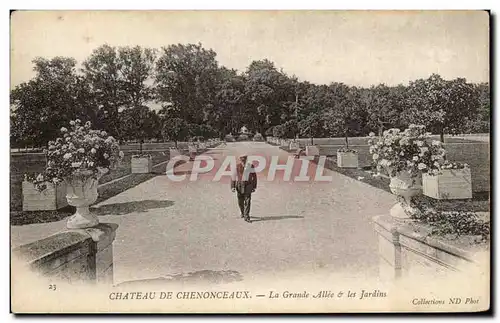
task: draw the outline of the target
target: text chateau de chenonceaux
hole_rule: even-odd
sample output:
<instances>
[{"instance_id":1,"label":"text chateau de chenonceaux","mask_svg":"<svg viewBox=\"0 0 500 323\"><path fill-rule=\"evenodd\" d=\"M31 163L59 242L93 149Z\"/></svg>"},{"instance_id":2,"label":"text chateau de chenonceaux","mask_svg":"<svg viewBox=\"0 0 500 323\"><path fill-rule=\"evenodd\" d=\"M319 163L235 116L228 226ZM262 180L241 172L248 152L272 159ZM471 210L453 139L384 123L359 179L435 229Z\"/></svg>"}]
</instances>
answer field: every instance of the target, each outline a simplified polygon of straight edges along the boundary
<instances>
[{"instance_id":1,"label":"text chateau de chenonceaux","mask_svg":"<svg viewBox=\"0 0 500 323\"><path fill-rule=\"evenodd\" d=\"M350 11L133 11L127 12L19 11L11 16L10 160L11 308L14 313L315 313L392 312L478 312L490 309L490 141L489 14L483 11L354 12Z\"/></svg>"}]
</instances>

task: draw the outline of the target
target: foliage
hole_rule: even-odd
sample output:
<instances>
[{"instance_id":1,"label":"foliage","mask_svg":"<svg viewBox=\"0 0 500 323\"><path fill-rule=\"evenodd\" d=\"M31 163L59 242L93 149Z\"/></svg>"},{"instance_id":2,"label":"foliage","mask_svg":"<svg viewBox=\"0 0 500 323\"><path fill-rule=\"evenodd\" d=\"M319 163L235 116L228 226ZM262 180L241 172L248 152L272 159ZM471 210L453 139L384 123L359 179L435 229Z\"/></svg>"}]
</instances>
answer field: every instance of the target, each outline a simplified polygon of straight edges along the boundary
<instances>
[{"instance_id":1,"label":"foliage","mask_svg":"<svg viewBox=\"0 0 500 323\"><path fill-rule=\"evenodd\" d=\"M467 132L488 132L490 120L490 89L488 83L472 84L463 79L445 80L435 73L426 79L415 80L406 85L389 86L381 84L365 88L350 86L338 82L316 85L288 75L268 59L252 61L243 73L218 65L215 51L198 44L176 44L156 50L142 47L114 47L106 44L97 48L83 61L81 70L76 71L76 61L71 58L58 57L51 59L36 58L34 62L35 78L15 87L11 92L11 141L13 146L32 145L40 147L57 137L56 129L74 119L89 120L94 125L119 139L168 138L175 141L195 136L223 138L226 134L238 132L243 124L268 137L274 132L281 138L295 138L297 134L303 137L346 137L346 149L349 145L348 137L367 135L371 130L381 135L384 129L395 128L402 129L413 123L424 124L429 131L436 134ZM154 100L162 106L160 112L145 114L146 122L136 120L132 116ZM147 134L137 130L139 123L148 124Z\"/></svg>"},{"instance_id":2,"label":"foliage","mask_svg":"<svg viewBox=\"0 0 500 323\"><path fill-rule=\"evenodd\" d=\"M467 83L465 79L459 78L449 81L442 79L438 74L433 74L427 79L419 79L410 83L408 87L408 100L409 108L403 111L402 118L407 120L410 123L417 123L425 125L428 129L441 135L441 141L444 141L444 133L457 134L464 131L466 127L468 119L476 113L480 104L478 89L472 83Z\"/></svg>"},{"instance_id":3,"label":"foliage","mask_svg":"<svg viewBox=\"0 0 500 323\"><path fill-rule=\"evenodd\" d=\"M171 105L170 109L174 112L175 117L184 119L187 123L194 124L200 124L208 120L208 111L213 108L215 101L216 91L220 81L220 69L219 69L215 51L203 48L201 44L188 44L186 45L178 44L163 47L155 68L155 75L156 97L159 102L167 103Z\"/></svg>"},{"instance_id":4,"label":"foliage","mask_svg":"<svg viewBox=\"0 0 500 323\"><path fill-rule=\"evenodd\" d=\"M35 76L32 80L17 86L11 91L10 101L11 105L11 133L13 144L24 145L33 145L39 147L45 146L49 140L54 140L57 136L57 129L74 118L77 114L88 110L86 102L81 100L79 88L81 84L75 70L76 62L73 58L57 57L50 60L42 58L33 59ZM89 112L89 117L93 116Z\"/></svg>"},{"instance_id":5,"label":"foliage","mask_svg":"<svg viewBox=\"0 0 500 323\"><path fill-rule=\"evenodd\" d=\"M407 171L412 175L423 173L436 174L443 167L445 151L440 141L429 141L429 133L425 132L425 127L420 125L410 125L407 129L402 132L398 129L391 129L384 131L383 136L377 140L374 133L370 133L370 152L377 167L387 170L390 176L394 176L403 171Z\"/></svg>"},{"instance_id":6,"label":"foliage","mask_svg":"<svg viewBox=\"0 0 500 323\"><path fill-rule=\"evenodd\" d=\"M433 234L440 235L456 235L457 237L466 235L473 236L481 236L483 240L488 240L490 232L490 222L480 219L477 213L471 210L460 210L446 211L442 210L436 202L432 203L425 199L421 198L422 199L414 199L415 206L420 210L414 216L415 219L421 222L432 225L433 229Z\"/></svg>"},{"instance_id":7,"label":"foliage","mask_svg":"<svg viewBox=\"0 0 500 323\"><path fill-rule=\"evenodd\" d=\"M177 142L185 139L188 135L187 123L184 119L180 118L171 117L163 118L162 133L165 139L174 141L177 148Z\"/></svg>"},{"instance_id":8,"label":"foliage","mask_svg":"<svg viewBox=\"0 0 500 323\"><path fill-rule=\"evenodd\" d=\"M62 137L58 137L55 141L50 141L46 150L47 158L47 166L44 172L36 176L28 174L27 179L33 182L39 190L46 189L46 182L52 182L56 184L64 180L76 172L85 171L91 171L95 175L103 169L114 169L123 157L123 152L119 151L119 146L115 139L104 131L92 130L91 125L89 121L82 125L80 120L70 121L69 130L63 126L60 130Z\"/></svg>"}]
</instances>

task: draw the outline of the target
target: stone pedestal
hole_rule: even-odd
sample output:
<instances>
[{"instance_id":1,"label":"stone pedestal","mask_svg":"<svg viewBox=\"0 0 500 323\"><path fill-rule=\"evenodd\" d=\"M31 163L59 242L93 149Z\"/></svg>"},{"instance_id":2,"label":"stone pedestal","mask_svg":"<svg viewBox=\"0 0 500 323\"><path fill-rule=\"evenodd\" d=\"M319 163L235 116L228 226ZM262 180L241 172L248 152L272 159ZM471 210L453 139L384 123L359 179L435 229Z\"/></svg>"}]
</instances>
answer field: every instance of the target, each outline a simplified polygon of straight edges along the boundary
<instances>
[{"instance_id":1,"label":"stone pedestal","mask_svg":"<svg viewBox=\"0 0 500 323\"><path fill-rule=\"evenodd\" d=\"M309 156L319 156L319 150L317 146L306 146L306 155Z\"/></svg>"},{"instance_id":2,"label":"stone pedestal","mask_svg":"<svg viewBox=\"0 0 500 323\"><path fill-rule=\"evenodd\" d=\"M373 218L378 238L379 254L379 273L381 279L393 279L416 276L433 277L457 271L480 270L489 264L484 263L489 253L489 245L469 243L476 237L468 237L469 242L445 240L431 235L432 228L426 225L420 224L412 220L402 220L386 215Z\"/></svg>"},{"instance_id":3,"label":"stone pedestal","mask_svg":"<svg viewBox=\"0 0 500 323\"><path fill-rule=\"evenodd\" d=\"M32 270L44 276L58 281L84 283L113 284L113 243L118 225L113 223L102 223L92 228L71 230L61 232L40 240L20 246L12 250L12 256L21 261Z\"/></svg>"}]
</instances>

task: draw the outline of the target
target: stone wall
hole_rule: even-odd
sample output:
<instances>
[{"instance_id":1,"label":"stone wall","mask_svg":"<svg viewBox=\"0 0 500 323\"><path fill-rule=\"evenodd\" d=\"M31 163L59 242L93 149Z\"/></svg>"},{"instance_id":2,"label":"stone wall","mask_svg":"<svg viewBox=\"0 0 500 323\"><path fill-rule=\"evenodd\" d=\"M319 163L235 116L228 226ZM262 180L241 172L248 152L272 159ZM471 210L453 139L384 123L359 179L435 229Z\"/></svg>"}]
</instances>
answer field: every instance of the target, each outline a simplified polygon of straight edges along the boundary
<instances>
[{"instance_id":1,"label":"stone wall","mask_svg":"<svg viewBox=\"0 0 500 323\"><path fill-rule=\"evenodd\" d=\"M111 223L102 223L97 226L89 229L72 230L64 231L34 242L20 246L12 250L12 255L36 272L48 277L69 282L85 282L113 284L113 243L118 225Z\"/></svg>"},{"instance_id":2,"label":"stone wall","mask_svg":"<svg viewBox=\"0 0 500 323\"><path fill-rule=\"evenodd\" d=\"M488 255L488 247L483 244L460 245L459 242L452 243L444 240L435 238L430 235L430 228L410 221L397 219L390 216L378 216L373 219L378 238L379 254L380 261L379 266L380 279L392 279L420 275L433 277L441 275L445 275L451 271L461 271L465 269L475 268L479 269L483 264L479 260L481 256Z\"/></svg>"}]
</instances>

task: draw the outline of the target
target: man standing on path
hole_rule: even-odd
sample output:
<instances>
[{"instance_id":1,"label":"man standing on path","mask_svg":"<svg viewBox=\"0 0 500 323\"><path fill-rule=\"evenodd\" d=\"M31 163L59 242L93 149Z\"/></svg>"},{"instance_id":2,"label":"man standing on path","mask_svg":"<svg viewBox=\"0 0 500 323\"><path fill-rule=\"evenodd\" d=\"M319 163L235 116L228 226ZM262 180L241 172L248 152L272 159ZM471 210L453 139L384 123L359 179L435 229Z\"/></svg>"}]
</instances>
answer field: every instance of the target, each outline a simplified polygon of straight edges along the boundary
<instances>
[{"instance_id":1,"label":"man standing on path","mask_svg":"<svg viewBox=\"0 0 500 323\"><path fill-rule=\"evenodd\" d=\"M238 203L241 213L241 217L245 219L246 222L251 222L250 217L251 195L256 190L257 186L257 176L253 164L247 164L247 154L242 154L239 156L239 160L231 182L231 188L233 192L237 192Z\"/></svg>"}]
</instances>

